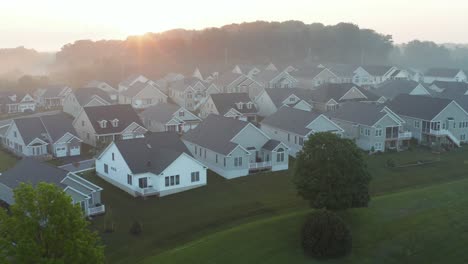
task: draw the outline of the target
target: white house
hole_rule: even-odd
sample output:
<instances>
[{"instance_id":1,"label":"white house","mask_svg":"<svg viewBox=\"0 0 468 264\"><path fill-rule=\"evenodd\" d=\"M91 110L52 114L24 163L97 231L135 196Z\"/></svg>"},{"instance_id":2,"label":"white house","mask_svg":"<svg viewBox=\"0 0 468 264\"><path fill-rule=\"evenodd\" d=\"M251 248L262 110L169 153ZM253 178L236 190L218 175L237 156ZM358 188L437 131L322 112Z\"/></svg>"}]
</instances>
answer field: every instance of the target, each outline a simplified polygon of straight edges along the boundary
<instances>
[{"instance_id":1,"label":"white house","mask_svg":"<svg viewBox=\"0 0 468 264\"><path fill-rule=\"evenodd\" d=\"M110 98L112 103L117 103L119 94L118 90L113 87L109 84L103 81L96 80L92 80L94 81L91 81L84 86L84 88L96 88L100 89L108 94L109 98Z\"/></svg>"},{"instance_id":2,"label":"white house","mask_svg":"<svg viewBox=\"0 0 468 264\"><path fill-rule=\"evenodd\" d=\"M162 92L159 88L149 82L135 82L124 90L120 92L119 97L119 104L130 104L136 109L144 109L156 104L160 103L167 102L168 96Z\"/></svg>"},{"instance_id":3,"label":"white house","mask_svg":"<svg viewBox=\"0 0 468 264\"><path fill-rule=\"evenodd\" d=\"M13 120L6 133L3 142L4 146L18 156L34 157L38 157L50 155L57 157L76 156L81 154L81 144L82 140L78 137L72 125L73 120L64 114L58 114L56 115L44 115L39 117L21 118Z\"/></svg>"},{"instance_id":4,"label":"white house","mask_svg":"<svg viewBox=\"0 0 468 264\"><path fill-rule=\"evenodd\" d=\"M431 92L422 84L411 80L396 79L398 80L388 80L378 86L374 89L372 89L372 92L383 99L384 101L391 100L400 94L420 95L431 96Z\"/></svg>"},{"instance_id":5,"label":"white house","mask_svg":"<svg viewBox=\"0 0 468 264\"><path fill-rule=\"evenodd\" d=\"M194 129L185 134L182 138L192 155L210 169L228 179L249 175L252 172L267 170L277 171L288 169L288 150L287 146L279 141L272 139L262 131L251 123L217 115L210 115Z\"/></svg>"},{"instance_id":6,"label":"white house","mask_svg":"<svg viewBox=\"0 0 468 264\"><path fill-rule=\"evenodd\" d=\"M370 65L362 66L357 68L354 72L353 81L356 85L363 86L372 86L377 85L384 82L389 79L391 79L394 72L398 70L397 68L392 66Z\"/></svg>"},{"instance_id":7,"label":"white house","mask_svg":"<svg viewBox=\"0 0 468 264\"><path fill-rule=\"evenodd\" d=\"M99 88L87 87L89 88L82 88L74 91L70 93L64 98L63 107L63 111L71 116L75 117L82 111L83 107L98 106L110 105L116 103L111 98L108 93Z\"/></svg>"},{"instance_id":8,"label":"white house","mask_svg":"<svg viewBox=\"0 0 468 264\"><path fill-rule=\"evenodd\" d=\"M194 77L187 77L183 79L168 83L168 91L171 98L175 103L184 108L190 111L195 111L207 99L210 94L220 93L221 91L212 83L206 82Z\"/></svg>"},{"instance_id":9,"label":"white house","mask_svg":"<svg viewBox=\"0 0 468 264\"><path fill-rule=\"evenodd\" d=\"M246 121L256 122L257 118L256 117L258 111L253 101L249 97L247 93L219 93L210 95L208 99L200 107L200 118L206 118L209 114L214 114Z\"/></svg>"},{"instance_id":10,"label":"white house","mask_svg":"<svg viewBox=\"0 0 468 264\"><path fill-rule=\"evenodd\" d=\"M47 109L57 108L58 107L62 107L65 98L68 94L72 92L71 88L65 85L54 85L56 86L51 86L43 88L39 88L34 95L39 106L44 107Z\"/></svg>"},{"instance_id":11,"label":"white house","mask_svg":"<svg viewBox=\"0 0 468 264\"><path fill-rule=\"evenodd\" d=\"M0 109L2 113L10 114L15 113L32 112L36 111L36 106L37 104L34 98L29 93L25 93L13 91L2 91L0 94Z\"/></svg>"},{"instance_id":12,"label":"white house","mask_svg":"<svg viewBox=\"0 0 468 264\"><path fill-rule=\"evenodd\" d=\"M264 89L255 100L255 104L258 110L258 115L264 117L268 116L274 113L283 106L287 106L298 109L309 111L313 109L312 102L312 94L310 90L303 89L297 88L290 88L288 89Z\"/></svg>"},{"instance_id":13,"label":"white house","mask_svg":"<svg viewBox=\"0 0 468 264\"><path fill-rule=\"evenodd\" d=\"M176 132L182 134L194 128L201 122L200 118L191 112L184 108L174 104L160 103L156 105L146 109L141 113L139 115L143 122L145 126L149 131L156 132L165 132L163 131Z\"/></svg>"},{"instance_id":14,"label":"white house","mask_svg":"<svg viewBox=\"0 0 468 264\"><path fill-rule=\"evenodd\" d=\"M232 72L226 72L213 80L213 84L221 91L227 93L248 93L251 98L255 98L259 94L263 88L263 86L252 78L244 74Z\"/></svg>"},{"instance_id":15,"label":"white house","mask_svg":"<svg viewBox=\"0 0 468 264\"><path fill-rule=\"evenodd\" d=\"M253 76L254 80L265 88L297 88L299 83L298 80L285 71L269 70L265 70Z\"/></svg>"},{"instance_id":16,"label":"white house","mask_svg":"<svg viewBox=\"0 0 468 264\"><path fill-rule=\"evenodd\" d=\"M310 135L320 132L330 132L341 136L344 130L324 115L317 112L307 111L301 110L286 106L283 106L276 112L262 120L261 125L261 130L265 132L271 138L282 142L288 146L290 155L295 157L300 150L302 150L303 145Z\"/></svg>"},{"instance_id":17,"label":"white house","mask_svg":"<svg viewBox=\"0 0 468 264\"><path fill-rule=\"evenodd\" d=\"M434 82L434 81L453 82L467 82L468 80L468 76L466 72L460 69L446 68L430 68L425 72L424 77L424 82L430 84Z\"/></svg>"},{"instance_id":18,"label":"white house","mask_svg":"<svg viewBox=\"0 0 468 264\"><path fill-rule=\"evenodd\" d=\"M112 142L99 156L96 160L96 171L97 175L119 188L134 196L149 196L156 195L160 197L188 190L206 185L207 181L207 168L201 163L192 157L184 144L180 139L176 133L168 132L161 132L159 133L148 133L142 138Z\"/></svg>"}]
</instances>

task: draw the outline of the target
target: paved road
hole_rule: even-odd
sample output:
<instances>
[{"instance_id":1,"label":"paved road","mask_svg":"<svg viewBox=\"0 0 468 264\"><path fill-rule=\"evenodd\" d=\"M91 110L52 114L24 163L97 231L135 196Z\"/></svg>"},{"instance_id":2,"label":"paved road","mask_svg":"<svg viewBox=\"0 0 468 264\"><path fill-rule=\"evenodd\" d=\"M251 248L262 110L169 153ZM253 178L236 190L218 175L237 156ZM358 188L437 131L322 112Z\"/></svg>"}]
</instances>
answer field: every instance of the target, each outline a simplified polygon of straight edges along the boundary
<instances>
[{"instance_id":1,"label":"paved road","mask_svg":"<svg viewBox=\"0 0 468 264\"><path fill-rule=\"evenodd\" d=\"M47 115L52 115L57 114L61 112L60 110L53 110L55 111L51 111L43 112L33 113L30 115L22 116L18 116L20 117L10 119L0 120L0 127L2 127L10 124L13 119L23 118L30 117L37 117Z\"/></svg>"}]
</instances>

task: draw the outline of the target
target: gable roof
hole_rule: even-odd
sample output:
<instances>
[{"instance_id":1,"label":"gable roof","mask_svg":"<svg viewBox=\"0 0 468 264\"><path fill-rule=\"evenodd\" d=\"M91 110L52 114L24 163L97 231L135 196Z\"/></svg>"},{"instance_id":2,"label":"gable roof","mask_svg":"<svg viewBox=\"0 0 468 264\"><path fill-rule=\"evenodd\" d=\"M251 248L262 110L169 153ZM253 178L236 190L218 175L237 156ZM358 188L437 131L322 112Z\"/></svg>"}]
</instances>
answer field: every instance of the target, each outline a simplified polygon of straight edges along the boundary
<instances>
[{"instance_id":1,"label":"gable roof","mask_svg":"<svg viewBox=\"0 0 468 264\"><path fill-rule=\"evenodd\" d=\"M391 109L396 113L404 116L413 117L426 120L431 120L435 117L446 107L453 101L449 99L422 96L401 94L396 97L388 104Z\"/></svg>"},{"instance_id":2,"label":"gable roof","mask_svg":"<svg viewBox=\"0 0 468 264\"><path fill-rule=\"evenodd\" d=\"M358 102L347 102L342 105L336 110L332 112L326 113L326 115L333 119L334 118L355 123L369 126L373 125L387 114L385 111L382 111L385 106L375 104Z\"/></svg>"},{"instance_id":3,"label":"gable roof","mask_svg":"<svg viewBox=\"0 0 468 264\"><path fill-rule=\"evenodd\" d=\"M393 67L394 66L378 65L365 65L360 67L364 68L363 69L371 75L374 76L383 76L390 71Z\"/></svg>"},{"instance_id":4,"label":"gable roof","mask_svg":"<svg viewBox=\"0 0 468 264\"><path fill-rule=\"evenodd\" d=\"M184 153L191 156L190 152L188 150L177 134L173 132L160 132L156 133L147 133L144 138L114 141L116 146L119 150L133 174L137 174L149 172L156 174L160 174L181 155Z\"/></svg>"},{"instance_id":5,"label":"gable roof","mask_svg":"<svg viewBox=\"0 0 468 264\"><path fill-rule=\"evenodd\" d=\"M362 100L369 101L374 101L378 100L378 96L352 83L327 83L320 86L315 90L311 91L312 96L312 100L316 102L321 102L325 103L332 99L338 102L350 89L354 87L358 89L367 99ZM357 101L362 101L361 99Z\"/></svg>"},{"instance_id":6,"label":"gable roof","mask_svg":"<svg viewBox=\"0 0 468 264\"><path fill-rule=\"evenodd\" d=\"M375 89L372 92L380 96L383 96L388 99L392 99L398 95L401 94L409 94L421 83L415 82L417 81L405 80L387 80Z\"/></svg>"},{"instance_id":7,"label":"gable roof","mask_svg":"<svg viewBox=\"0 0 468 264\"><path fill-rule=\"evenodd\" d=\"M442 77L448 78L452 78L456 76L461 70L460 69L450 68L430 68L425 72L425 76Z\"/></svg>"},{"instance_id":8,"label":"gable roof","mask_svg":"<svg viewBox=\"0 0 468 264\"><path fill-rule=\"evenodd\" d=\"M60 113L56 115L45 115L40 117L45 128L52 141L55 142L65 135L66 133L70 133L76 137L78 137L74 128L72 124L74 120L64 113Z\"/></svg>"},{"instance_id":9,"label":"gable roof","mask_svg":"<svg viewBox=\"0 0 468 264\"><path fill-rule=\"evenodd\" d=\"M283 73L277 70L263 70L253 77L254 79L263 83L264 82L270 82L276 77L280 74Z\"/></svg>"},{"instance_id":10,"label":"gable roof","mask_svg":"<svg viewBox=\"0 0 468 264\"><path fill-rule=\"evenodd\" d=\"M125 104L120 105L110 105L100 106L84 107L83 110L88 117L93 127L97 134L109 134L120 133L133 123L135 123L143 127L144 127L139 117L131 105ZM100 127L99 121L105 120L110 121L118 118L118 127L113 127L110 123L104 128Z\"/></svg>"},{"instance_id":11,"label":"gable roof","mask_svg":"<svg viewBox=\"0 0 468 264\"><path fill-rule=\"evenodd\" d=\"M69 87L65 86L66 85L53 85L55 86L44 87L45 91L42 97L47 98L53 98L63 96L62 94L61 96L62 91Z\"/></svg>"},{"instance_id":12,"label":"gable roof","mask_svg":"<svg viewBox=\"0 0 468 264\"><path fill-rule=\"evenodd\" d=\"M316 112L306 111L301 110L289 107L281 107L280 109L271 115L265 118L261 123L270 126L278 128L282 130L292 132L304 136L310 133L311 130L305 127L308 125L322 114Z\"/></svg>"},{"instance_id":13,"label":"gable roof","mask_svg":"<svg viewBox=\"0 0 468 264\"><path fill-rule=\"evenodd\" d=\"M179 106L174 104L164 103L158 103L157 105L151 106L146 109L142 112L140 114L141 117L147 120L153 120L161 123L165 123L172 119L174 114L182 107Z\"/></svg>"},{"instance_id":14,"label":"gable roof","mask_svg":"<svg viewBox=\"0 0 468 264\"><path fill-rule=\"evenodd\" d=\"M178 90L180 91L184 91L186 90L188 86L192 86L192 87L198 83L199 82L206 87L207 87L207 83L195 77L185 77L185 78L171 82L169 82L168 87L170 89Z\"/></svg>"},{"instance_id":15,"label":"gable roof","mask_svg":"<svg viewBox=\"0 0 468 264\"><path fill-rule=\"evenodd\" d=\"M145 79L149 79L144 76L140 74L133 74L131 75L126 79L120 82L119 85L123 86L128 87L134 82L141 76L145 78Z\"/></svg>"},{"instance_id":16,"label":"gable roof","mask_svg":"<svg viewBox=\"0 0 468 264\"><path fill-rule=\"evenodd\" d=\"M218 115L210 114L207 118L202 121L196 128L191 130L184 135L183 139L190 142L224 155L227 155L239 145L230 141L243 129L250 123Z\"/></svg>"},{"instance_id":17,"label":"gable roof","mask_svg":"<svg viewBox=\"0 0 468 264\"><path fill-rule=\"evenodd\" d=\"M29 183L34 186L41 182L51 183L63 188L64 186L61 182L66 176L68 172L46 163L40 162L32 158L23 158L12 168L4 172L0 176L0 182L9 187L13 189L17 187L22 183Z\"/></svg>"},{"instance_id":18,"label":"gable roof","mask_svg":"<svg viewBox=\"0 0 468 264\"><path fill-rule=\"evenodd\" d=\"M34 139L39 138L42 140L46 140L45 139L42 134L47 134L47 132L40 118L38 117L33 117L29 118L20 118L13 120L16 125L20 134L23 139L24 142L26 146L27 145L33 141Z\"/></svg>"},{"instance_id":19,"label":"gable roof","mask_svg":"<svg viewBox=\"0 0 468 264\"><path fill-rule=\"evenodd\" d=\"M354 65L344 64L329 64L331 65L327 65L327 68L337 76L341 77L342 78L351 78L354 76L354 72L358 67Z\"/></svg>"},{"instance_id":20,"label":"gable roof","mask_svg":"<svg viewBox=\"0 0 468 264\"><path fill-rule=\"evenodd\" d=\"M453 82L439 81L435 81L430 85L434 85L441 89L448 90L446 89L452 90L450 89L461 90L468 90L468 83L460 82Z\"/></svg>"},{"instance_id":21,"label":"gable roof","mask_svg":"<svg viewBox=\"0 0 468 264\"><path fill-rule=\"evenodd\" d=\"M110 104L112 101L108 93L98 88L88 87L90 88L84 88L78 89L74 91L74 94L78 102L81 106L83 106L87 104L92 100L94 96L98 96L105 101Z\"/></svg>"},{"instance_id":22,"label":"gable roof","mask_svg":"<svg viewBox=\"0 0 468 264\"><path fill-rule=\"evenodd\" d=\"M151 84L147 82L143 82L137 81L139 82L136 82L132 85L128 87L128 89L122 92L121 91L121 95L131 98L135 96L143 90L148 87L153 88L151 89L159 90L158 88Z\"/></svg>"},{"instance_id":23,"label":"gable roof","mask_svg":"<svg viewBox=\"0 0 468 264\"><path fill-rule=\"evenodd\" d=\"M268 95L276 107L281 107L283 101L293 94L299 98L308 102L311 101L312 95L312 94L311 90L298 88L288 88L286 89L265 89L265 91Z\"/></svg>"},{"instance_id":24,"label":"gable roof","mask_svg":"<svg viewBox=\"0 0 468 264\"><path fill-rule=\"evenodd\" d=\"M242 77L245 77L241 79L244 80L248 77L243 74L235 73L231 71L230 73L229 71L222 74L216 79L215 79L213 83L218 86L220 87L224 87L229 85L238 79Z\"/></svg>"},{"instance_id":25,"label":"gable roof","mask_svg":"<svg viewBox=\"0 0 468 264\"><path fill-rule=\"evenodd\" d=\"M220 115L224 115L232 108L241 113L257 113L258 111L255 105L250 98L247 93L218 93L216 94L210 94L211 98L216 107ZM244 106L240 109L235 103L243 103L243 104L251 102L251 109Z\"/></svg>"}]
</instances>

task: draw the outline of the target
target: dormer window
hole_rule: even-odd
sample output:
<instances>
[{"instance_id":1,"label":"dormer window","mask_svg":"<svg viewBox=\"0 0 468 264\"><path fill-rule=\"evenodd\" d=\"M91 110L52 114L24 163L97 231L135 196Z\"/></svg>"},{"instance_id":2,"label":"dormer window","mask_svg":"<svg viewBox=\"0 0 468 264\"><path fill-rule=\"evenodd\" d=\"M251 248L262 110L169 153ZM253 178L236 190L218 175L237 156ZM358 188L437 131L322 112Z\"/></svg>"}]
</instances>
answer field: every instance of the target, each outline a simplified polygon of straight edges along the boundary
<instances>
[{"instance_id":1,"label":"dormer window","mask_svg":"<svg viewBox=\"0 0 468 264\"><path fill-rule=\"evenodd\" d=\"M252 102L248 102L247 105L246 103L247 109L251 109L253 104Z\"/></svg>"},{"instance_id":2,"label":"dormer window","mask_svg":"<svg viewBox=\"0 0 468 264\"><path fill-rule=\"evenodd\" d=\"M117 119L115 119L111 121L113 127L118 127L119 120Z\"/></svg>"},{"instance_id":3,"label":"dormer window","mask_svg":"<svg viewBox=\"0 0 468 264\"><path fill-rule=\"evenodd\" d=\"M236 104L236 105L238 109L242 109L243 107L243 103L241 102L237 103Z\"/></svg>"},{"instance_id":4,"label":"dormer window","mask_svg":"<svg viewBox=\"0 0 468 264\"><path fill-rule=\"evenodd\" d=\"M100 120L102 121L99 121L101 129L102 128L106 128L107 126L107 121L105 120Z\"/></svg>"}]
</instances>

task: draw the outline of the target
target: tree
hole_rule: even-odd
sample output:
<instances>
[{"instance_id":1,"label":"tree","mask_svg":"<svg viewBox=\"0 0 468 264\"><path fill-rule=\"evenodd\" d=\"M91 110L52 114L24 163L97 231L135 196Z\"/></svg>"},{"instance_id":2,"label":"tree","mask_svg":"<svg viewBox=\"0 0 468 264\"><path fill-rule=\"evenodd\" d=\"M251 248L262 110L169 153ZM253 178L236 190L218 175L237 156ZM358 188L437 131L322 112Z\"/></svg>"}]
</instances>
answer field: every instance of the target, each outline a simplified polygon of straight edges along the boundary
<instances>
[{"instance_id":1,"label":"tree","mask_svg":"<svg viewBox=\"0 0 468 264\"><path fill-rule=\"evenodd\" d=\"M309 215L302 229L302 247L307 255L317 258L332 258L345 256L351 251L352 245L352 236L346 224L333 212L324 210L317 210Z\"/></svg>"},{"instance_id":2,"label":"tree","mask_svg":"<svg viewBox=\"0 0 468 264\"><path fill-rule=\"evenodd\" d=\"M21 184L14 192L15 203L10 208L10 212L0 209L0 260L9 260L16 263L104 263L103 247L97 234L89 230L87 222L79 205L73 205L71 198L55 185L40 182L35 188L28 184Z\"/></svg>"},{"instance_id":3,"label":"tree","mask_svg":"<svg viewBox=\"0 0 468 264\"><path fill-rule=\"evenodd\" d=\"M294 181L299 193L302 197L310 202L311 207L319 209L338 210L360 207L366 207L370 199L369 190L369 184L371 177L362 153L357 147L354 142L348 139L344 139L330 133L317 133L309 137L297 158L293 173Z\"/></svg>"}]
</instances>

